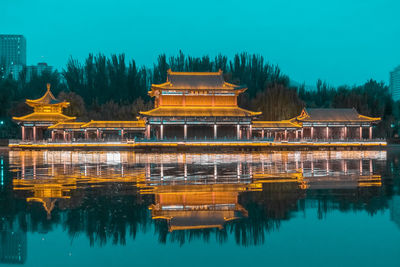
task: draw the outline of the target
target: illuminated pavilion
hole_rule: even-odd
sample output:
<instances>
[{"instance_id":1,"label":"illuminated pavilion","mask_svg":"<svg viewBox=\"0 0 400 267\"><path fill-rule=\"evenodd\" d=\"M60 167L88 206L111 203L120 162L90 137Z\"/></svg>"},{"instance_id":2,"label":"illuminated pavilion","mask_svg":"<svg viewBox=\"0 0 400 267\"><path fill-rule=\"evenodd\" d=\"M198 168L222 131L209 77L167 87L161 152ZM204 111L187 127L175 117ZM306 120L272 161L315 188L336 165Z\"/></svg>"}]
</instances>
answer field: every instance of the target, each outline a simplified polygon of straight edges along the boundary
<instances>
[{"instance_id":1,"label":"illuminated pavilion","mask_svg":"<svg viewBox=\"0 0 400 267\"><path fill-rule=\"evenodd\" d=\"M185 139L215 139L220 138L241 139L244 134L249 140L251 135L252 119L262 113L245 110L239 107L237 103L237 97L247 89L246 87L232 84L225 82L222 71L216 72L175 72L168 70L166 82L161 84L153 84L149 93L150 96L155 98L154 103L155 108L149 111L144 111L140 113L146 121L146 127L145 136L149 138L154 136L158 139L170 138Z\"/></svg>"},{"instance_id":2,"label":"illuminated pavilion","mask_svg":"<svg viewBox=\"0 0 400 267\"><path fill-rule=\"evenodd\" d=\"M304 108L299 116L288 120L276 121L252 121L253 138L268 139L281 141L294 140L360 140L373 138L373 127L382 120L381 118L364 116L359 114L354 108Z\"/></svg>"},{"instance_id":3,"label":"illuminated pavilion","mask_svg":"<svg viewBox=\"0 0 400 267\"><path fill-rule=\"evenodd\" d=\"M70 117L63 114L63 109L69 106L69 102L57 100L51 92L50 89L50 84L47 84L47 91L41 98L33 100L27 99L25 103L34 109L33 113L20 117L13 117L13 120L17 122L21 126L22 136L22 140L33 140L33 141L45 139L45 131L48 127L53 125L58 122L65 122L72 121L76 119L75 117Z\"/></svg>"},{"instance_id":4,"label":"illuminated pavilion","mask_svg":"<svg viewBox=\"0 0 400 267\"><path fill-rule=\"evenodd\" d=\"M301 135L302 138L317 139L338 139L342 140L351 139L372 139L373 135L373 125L374 125L381 121L381 118L377 118L360 115L354 108L320 109L322 108L304 108L299 116L295 118L295 122L302 124Z\"/></svg>"}]
</instances>

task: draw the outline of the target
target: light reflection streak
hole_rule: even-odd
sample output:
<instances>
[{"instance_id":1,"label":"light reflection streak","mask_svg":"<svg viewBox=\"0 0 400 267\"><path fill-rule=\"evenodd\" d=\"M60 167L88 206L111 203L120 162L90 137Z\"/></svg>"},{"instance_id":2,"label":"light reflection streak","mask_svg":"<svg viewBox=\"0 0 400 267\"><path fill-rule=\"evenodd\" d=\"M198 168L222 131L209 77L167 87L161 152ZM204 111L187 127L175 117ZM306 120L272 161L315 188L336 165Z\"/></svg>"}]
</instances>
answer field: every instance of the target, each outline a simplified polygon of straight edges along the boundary
<instances>
[{"instance_id":1,"label":"light reflection streak","mask_svg":"<svg viewBox=\"0 0 400 267\"><path fill-rule=\"evenodd\" d=\"M248 153L244 154L205 154L173 153L169 154L122 152L26 151L9 151L10 167L14 172L13 187L15 192L23 191L27 202L41 202L49 217L58 199L70 200L74 189L104 185L111 183L126 183L138 189L139 193L145 195L154 195L155 202L150 207L153 219L163 219L168 221L169 230L193 229L214 227L221 228L226 221L246 217L247 212L239 203L239 194L251 191L263 191L263 184L282 183L294 183L300 190L310 190L367 187L373 186L378 187L382 185L380 175L374 172L374 165L386 160L386 151L345 151Z\"/></svg>"}]
</instances>

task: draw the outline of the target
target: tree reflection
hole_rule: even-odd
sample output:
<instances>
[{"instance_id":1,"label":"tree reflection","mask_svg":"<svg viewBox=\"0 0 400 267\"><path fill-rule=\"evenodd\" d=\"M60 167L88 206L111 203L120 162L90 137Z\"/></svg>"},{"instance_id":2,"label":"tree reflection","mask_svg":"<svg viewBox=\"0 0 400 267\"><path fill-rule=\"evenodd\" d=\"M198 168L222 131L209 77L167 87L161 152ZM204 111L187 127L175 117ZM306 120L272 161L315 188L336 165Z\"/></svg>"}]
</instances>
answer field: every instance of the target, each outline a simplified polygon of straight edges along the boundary
<instances>
[{"instance_id":1,"label":"tree reflection","mask_svg":"<svg viewBox=\"0 0 400 267\"><path fill-rule=\"evenodd\" d=\"M127 153L116 156L68 154L69 161L58 160L58 154L12 154L10 168L7 163L5 184L1 187L0 202L0 227L5 228L16 223L20 231L46 233L61 225L72 239L84 233L91 245L104 245L108 243L124 245L128 238L135 239L139 232L148 233L154 231L160 243L178 243L182 245L198 239L208 242L224 243L233 238L237 244L247 246L268 243L268 233L279 230L282 223L315 207L318 219L323 219L333 210L344 212L366 211L372 216L389 208L391 197L399 191L392 186L393 180L386 178L381 181L379 174L384 172L387 178L394 172L383 163L380 155L364 154L355 159L353 154L346 158L346 154L338 156L305 153L298 156L290 154L223 156L211 155L198 165L196 155L169 155L169 160L159 159L157 155L134 155ZM115 160L110 163L104 163L105 160Z\"/></svg>"}]
</instances>

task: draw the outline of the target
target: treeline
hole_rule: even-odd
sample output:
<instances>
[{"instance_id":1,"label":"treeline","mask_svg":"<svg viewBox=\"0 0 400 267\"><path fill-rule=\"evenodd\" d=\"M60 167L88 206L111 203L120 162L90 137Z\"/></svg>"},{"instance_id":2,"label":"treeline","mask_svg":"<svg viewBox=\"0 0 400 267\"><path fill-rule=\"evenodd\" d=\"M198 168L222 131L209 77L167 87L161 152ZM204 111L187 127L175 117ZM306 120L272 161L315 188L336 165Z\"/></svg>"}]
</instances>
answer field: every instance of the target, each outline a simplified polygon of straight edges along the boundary
<instances>
[{"instance_id":1,"label":"treeline","mask_svg":"<svg viewBox=\"0 0 400 267\"><path fill-rule=\"evenodd\" d=\"M24 103L26 98L34 99L40 97L44 92L46 83L51 83L52 91L55 95L70 102L71 106L66 110L66 114L74 116L83 121L92 120L130 120L135 118L139 111L151 109L153 104L147 93L152 83L162 83L166 81L167 70L171 69L175 71L214 71L223 70L225 81L236 84L247 85L248 89L239 99L239 106L264 112L261 119L268 120L288 119L298 115L303 107L355 107L361 114L380 117L385 120L380 124L378 133L382 136L391 136L398 131L394 123L398 118L398 104L392 101L388 88L385 84L371 80L360 86L343 86L336 88L330 86L318 80L316 90L306 90L304 85L299 87L291 86L289 77L283 74L278 66L268 63L261 55L243 53L237 54L231 59L221 54L213 58L208 56L198 57L186 56L180 51L177 56L168 57L164 54L158 56L157 61L152 67L138 66L134 60L127 61L124 54L107 57L103 54L95 55L91 54L82 62L70 57L65 68L60 72L44 72L40 75L33 74L30 80L26 82L26 69L21 72L18 80L13 80L11 76L0 79L0 98L2 105L0 109L0 117L5 123L0 131L0 137L18 137L18 128L11 121L11 116L19 116L32 111Z\"/></svg>"}]
</instances>

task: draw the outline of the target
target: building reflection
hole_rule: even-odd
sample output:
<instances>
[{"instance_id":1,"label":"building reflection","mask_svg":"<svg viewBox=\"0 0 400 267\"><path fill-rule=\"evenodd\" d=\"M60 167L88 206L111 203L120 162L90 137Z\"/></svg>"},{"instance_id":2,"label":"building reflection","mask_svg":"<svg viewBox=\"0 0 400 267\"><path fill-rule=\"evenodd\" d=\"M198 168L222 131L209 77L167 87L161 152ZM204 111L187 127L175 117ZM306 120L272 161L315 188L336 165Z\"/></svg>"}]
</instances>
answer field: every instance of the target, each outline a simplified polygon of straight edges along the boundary
<instances>
[{"instance_id":1,"label":"building reflection","mask_svg":"<svg viewBox=\"0 0 400 267\"><path fill-rule=\"evenodd\" d=\"M362 151L322 152L289 152L238 154L161 154L122 152L9 151L10 169L13 176L13 194L16 199L25 200L28 205L40 205L45 212L47 220L52 220L53 214L65 213L65 223L77 224L89 219L104 220L101 224L111 223L109 216L103 215L121 209L121 214L115 218L121 226L127 223L132 227L132 222L120 221L131 219L140 224L147 223L143 209L150 211L151 218L162 241L170 233L201 230L224 232L226 227L239 227L239 232L254 228L254 224L272 228L271 223L290 218L290 212L319 201L317 191L336 190L336 194L327 195L333 199L343 192L350 193L356 190L382 187L382 181L378 170L385 161L387 152ZM98 204L100 198L107 201ZM85 229L75 225L73 229ZM137 218L131 215L137 211Z\"/></svg>"}]
</instances>

